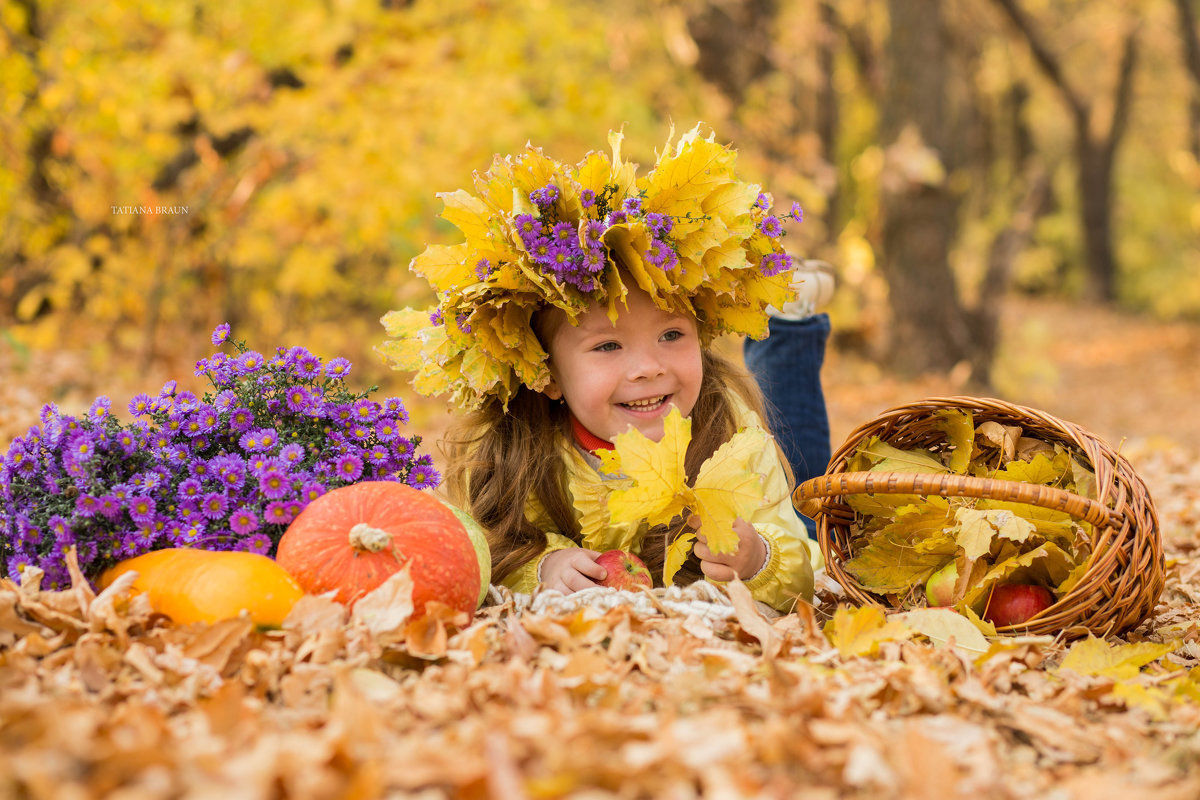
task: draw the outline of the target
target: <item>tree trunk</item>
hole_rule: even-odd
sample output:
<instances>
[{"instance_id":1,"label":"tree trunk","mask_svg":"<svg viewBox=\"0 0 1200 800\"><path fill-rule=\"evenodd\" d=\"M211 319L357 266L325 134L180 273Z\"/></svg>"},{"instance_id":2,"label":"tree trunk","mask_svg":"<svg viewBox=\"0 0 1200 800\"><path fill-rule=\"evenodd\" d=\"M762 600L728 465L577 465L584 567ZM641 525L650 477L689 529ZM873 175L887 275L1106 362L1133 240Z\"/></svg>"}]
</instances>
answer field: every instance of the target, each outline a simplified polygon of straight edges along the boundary
<instances>
[{"instance_id":1,"label":"tree trunk","mask_svg":"<svg viewBox=\"0 0 1200 800\"><path fill-rule=\"evenodd\" d=\"M1189 99L1189 142L1192 154L1200 159L1200 33L1197 29L1196 16L1192 7L1192 0L1175 0L1185 64L1192 79L1192 84Z\"/></svg>"},{"instance_id":2,"label":"tree trunk","mask_svg":"<svg viewBox=\"0 0 1200 800\"><path fill-rule=\"evenodd\" d=\"M889 288L889 302L893 318L893 339L890 356L892 368L908 373L950 369L970 354L970 335L964 311L947 257L956 231L957 200L942 180L926 180L908 173L907 159L914 146L912 131L919 135L920 144L939 155L947 172L954 166L946 163L953 127L948 108L946 80L950 69L940 0L888 0L892 31L887 44L888 85L882 99L880 140L889 153L883 190L883 237L880 260Z\"/></svg>"},{"instance_id":3,"label":"tree trunk","mask_svg":"<svg viewBox=\"0 0 1200 800\"><path fill-rule=\"evenodd\" d=\"M1115 300L1117 295L1117 268L1112 239L1112 158L1106 154L1106 148L1092 140L1085 132L1077 134L1075 151L1078 168L1078 190L1085 251L1089 266L1085 288L1086 297L1107 303Z\"/></svg>"},{"instance_id":4,"label":"tree trunk","mask_svg":"<svg viewBox=\"0 0 1200 800\"><path fill-rule=\"evenodd\" d=\"M837 136L839 124L839 99L835 84L834 67L836 51L835 33L836 13L829 3L822 3L819 8L822 29L818 54L818 62L821 73L821 81L817 98L816 130L821 144L823 158L831 165L837 165ZM825 220L827 241L836 241L840 227L839 206L841 201L839 188L836 184L829 194Z\"/></svg>"},{"instance_id":5,"label":"tree trunk","mask_svg":"<svg viewBox=\"0 0 1200 800\"><path fill-rule=\"evenodd\" d=\"M1078 174L1077 188L1087 267L1086 292L1093 299L1110 302L1116 299L1118 267L1113 244L1112 217L1113 194L1112 180L1116 152L1127 128L1132 94L1132 81L1137 59L1137 26L1132 24L1126 38L1118 70L1115 92L1107 126L1097 126L1093 118L1093 102L1070 84L1060 61L1052 52L1037 29L1018 5L1017 0L992 0L1013 24L1028 46L1038 68L1058 91L1073 120Z\"/></svg>"}]
</instances>

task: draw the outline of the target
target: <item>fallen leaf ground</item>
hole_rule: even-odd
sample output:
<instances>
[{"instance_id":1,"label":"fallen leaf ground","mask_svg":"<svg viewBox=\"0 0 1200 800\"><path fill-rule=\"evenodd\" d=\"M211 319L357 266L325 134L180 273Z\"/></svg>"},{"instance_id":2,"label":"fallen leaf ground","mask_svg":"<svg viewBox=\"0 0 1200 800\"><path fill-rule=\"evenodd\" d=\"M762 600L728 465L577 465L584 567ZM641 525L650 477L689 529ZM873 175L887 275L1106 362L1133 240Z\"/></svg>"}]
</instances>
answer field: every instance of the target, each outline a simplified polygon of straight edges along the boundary
<instances>
[{"instance_id":1,"label":"fallen leaf ground","mask_svg":"<svg viewBox=\"0 0 1200 800\"><path fill-rule=\"evenodd\" d=\"M735 585L726 596L697 588L645 597L606 594L585 604L554 596L518 597L499 592L464 628L435 623L392 632L367 629L331 605L309 604L283 631L257 632L244 619L191 628L174 627L115 590L97 596L83 583L64 593L0 583L0 796L40 798L378 797L455 798L925 798L1195 798L1200 790L1200 424L1191 414L1200 379L1194 374L1200 327L1149 323L1104 312L1024 302L1009 325L1010 368L1008 398L1076 422L1122 448L1151 488L1168 557L1168 583L1156 612L1139 628L1102 646L1108 661L1064 662L1073 643L1043 638L1006 638L983 655L904 636L830 640L822 630L836 608L827 594L818 608L768 619ZM888 406L962 390L946 380L897 381L835 352L826 371L836 441ZM27 391L35 413L46 386L9 381L1 389L8 419ZM1171 643L1172 651L1145 664L1130 654L1146 643ZM47 380L70 380L70 370L46 370Z\"/></svg>"}]
</instances>

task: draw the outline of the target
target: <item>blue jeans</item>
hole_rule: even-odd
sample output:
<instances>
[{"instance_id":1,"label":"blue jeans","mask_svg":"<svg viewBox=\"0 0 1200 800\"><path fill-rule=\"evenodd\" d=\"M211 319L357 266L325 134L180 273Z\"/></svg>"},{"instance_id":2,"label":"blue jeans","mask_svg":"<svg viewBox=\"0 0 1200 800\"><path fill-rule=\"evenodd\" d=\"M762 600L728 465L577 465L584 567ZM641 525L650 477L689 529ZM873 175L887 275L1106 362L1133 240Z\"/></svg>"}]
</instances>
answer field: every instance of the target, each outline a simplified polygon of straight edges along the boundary
<instances>
[{"instance_id":1,"label":"blue jeans","mask_svg":"<svg viewBox=\"0 0 1200 800\"><path fill-rule=\"evenodd\" d=\"M831 455L830 427L820 375L830 330L828 314L820 313L799 321L774 318L769 320L769 337L758 341L746 339L744 346L745 362L765 395L769 425L789 462L798 484L824 473ZM811 536L815 536L815 522L802 516Z\"/></svg>"}]
</instances>

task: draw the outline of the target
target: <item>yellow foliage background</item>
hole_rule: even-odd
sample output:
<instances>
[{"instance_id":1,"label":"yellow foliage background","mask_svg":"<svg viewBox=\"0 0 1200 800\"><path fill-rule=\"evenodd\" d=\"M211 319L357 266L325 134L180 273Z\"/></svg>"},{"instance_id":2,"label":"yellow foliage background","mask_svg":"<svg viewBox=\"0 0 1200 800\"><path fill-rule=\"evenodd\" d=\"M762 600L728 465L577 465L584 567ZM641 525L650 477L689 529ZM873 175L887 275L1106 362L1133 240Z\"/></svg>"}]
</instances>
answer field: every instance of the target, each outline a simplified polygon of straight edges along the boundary
<instances>
[{"instance_id":1,"label":"yellow foliage background","mask_svg":"<svg viewBox=\"0 0 1200 800\"><path fill-rule=\"evenodd\" d=\"M223 321L257 350L300 344L327 358L342 354L356 363L352 379L411 397L404 377L388 371L372 350L383 338L379 319L387 310L428 301L428 289L408 274L407 263L429 243L454 240L434 193L462 187L498 153L515 152L531 141L568 164L604 144L607 130L624 128L627 154L646 167L669 134L703 120L740 151L739 170L783 201L799 200L809 217L789 249L834 260L841 271L834 315L841 330L873 332L887 293L876 268L880 147L874 138L877 111L868 80L849 45L837 50L832 76L841 104L838 152L824 156L812 123L818 75L819 3L781 3L766 38L742 43L769 56L773 69L745 85L736 101L700 75L687 20L722 5L701 0L554 2L550 0L326 0L275 4L133 0L25 0L0 6L0 363L15 378L59 371L51 397L73 410L103 392L123 406L122 391L153 391L167 377L189 382L193 362L209 353L208 332ZM1081 3L1031 3L1052 32L1089 47L1062 48L1076 77L1102 73L1106 46L1119 40L1119 22L1134 14L1147 36L1136 120L1119 166L1118 245L1126 268L1125 297L1130 305L1174 316L1200 313L1200 280L1190 266L1200 252L1200 167L1187 148L1186 77L1179 62L1169 1ZM1030 60L981 0L957 8L956 24L978 30L972 82L984 105L1006 92L1016 76L1034 76ZM1024 286L1070 289L1069 269L1080 257L1070 191L1066 188L1018 266ZM953 259L968 291L1001 219L982 198L969 209ZM1029 122L1044 153L1069 151L1069 125L1052 89L1034 79ZM878 49L888 34L883 0L848 0L837 5L842 21ZM1071 167L1066 159L1055 170L1055 186L1070 187ZM413 399L417 423L443 409ZM836 185L837 228L825 227ZM131 207L171 209L165 213L127 213ZM971 174L948 178L970 187Z\"/></svg>"}]
</instances>

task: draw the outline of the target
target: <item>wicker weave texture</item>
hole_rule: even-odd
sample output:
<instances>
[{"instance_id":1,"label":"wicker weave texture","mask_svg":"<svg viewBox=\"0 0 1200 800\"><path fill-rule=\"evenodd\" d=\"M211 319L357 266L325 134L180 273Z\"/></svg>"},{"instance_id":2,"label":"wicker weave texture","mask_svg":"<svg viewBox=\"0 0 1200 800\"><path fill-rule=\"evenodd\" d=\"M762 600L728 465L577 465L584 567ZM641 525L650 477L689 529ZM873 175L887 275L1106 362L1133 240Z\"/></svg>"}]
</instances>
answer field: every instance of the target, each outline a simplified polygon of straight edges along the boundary
<instances>
[{"instance_id":1,"label":"wicker weave texture","mask_svg":"<svg viewBox=\"0 0 1200 800\"><path fill-rule=\"evenodd\" d=\"M851 557L851 529L856 515L843 499L854 494L911 494L985 498L1026 503L1066 512L1092 526L1091 554L1083 578L1053 605L1022 625L996 628L999 633L1048 634L1070 638L1116 634L1135 628L1154 610L1165 583L1165 567L1157 516L1147 488L1126 459L1099 438L1080 427L1040 411L987 397L934 397L890 409L853 431L831 458L827 473L797 486L793 495L794 505L817 520L818 540L830 574L857 603L889 606L887 599L863 589L843 567ZM988 421L1021 427L1026 435L1073 448L1096 475L1096 498L1086 498L1055 488L1017 482L964 476L877 472L846 472L846 464L860 444L874 435L900 449L923 448L938 451L948 448L944 432L937 427L937 410L960 409L971 412L976 425Z\"/></svg>"}]
</instances>

